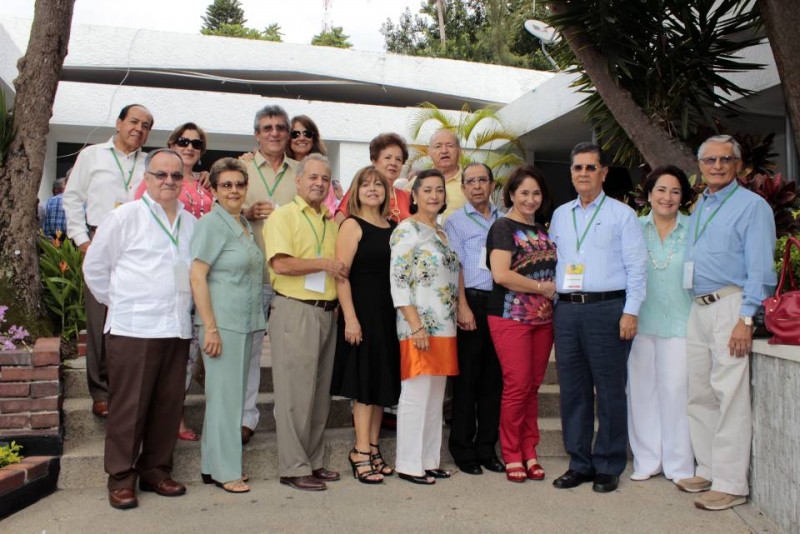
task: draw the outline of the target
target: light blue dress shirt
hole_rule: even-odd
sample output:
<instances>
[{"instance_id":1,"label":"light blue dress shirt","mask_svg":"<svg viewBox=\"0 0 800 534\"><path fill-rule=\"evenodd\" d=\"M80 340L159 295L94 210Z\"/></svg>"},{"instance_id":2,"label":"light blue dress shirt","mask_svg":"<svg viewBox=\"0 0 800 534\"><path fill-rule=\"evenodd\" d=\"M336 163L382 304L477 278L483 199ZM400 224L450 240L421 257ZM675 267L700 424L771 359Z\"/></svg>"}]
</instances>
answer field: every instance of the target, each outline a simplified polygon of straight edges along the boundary
<instances>
[{"instance_id":1,"label":"light blue dress shirt","mask_svg":"<svg viewBox=\"0 0 800 534\"><path fill-rule=\"evenodd\" d=\"M463 272L465 288L469 288L490 291L493 285L491 273L488 269L478 268L482 250L485 246L489 229L499 216L498 209L490 203L490 216L488 220L468 202L464 207L452 213L447 219L444 226L447 235L449 247L457 253Z\"/></svg>"},{"instance_id":2,"label":"light blue dress shirt","mask_svg":"<svg viewBox=\"0 0 800 534\"><path fill-rule=\"evenodd\" d=\"M774 290L776 279L773 264L776 236L774 217L771 207L760 196L742 187L735 180L715 194L706 189L691 216L687 240L686 259L694 262L692 293L696 296L708 294L730 285L738 286L743 289L743 299L739 315L752 317L764 299ZM709 218L721 204L720 208L713 219ZM722 205L726 197L737 187L728 200Z\"/></svg>"},{"instance_id":3,"label":"light blue dress shirt","mask_svg":"<svg viewBox=\"0 0 800 534\"><path fill-rule=\"evenodd\" d=\"M637 316L646 293L647 254L642 229L635 213L630 207L610 197L606 199L587 233L579 251L576 243L606 195L602 193L584 209L579 198L561 206L554 213L550 227L550 237L557 247L558 261L556 268L556 286L558 292L573 292L564 290L565 271L568 264L583 264L585 268L582 292L605 292L619 290L626 290L624 313ZM573 222L573 212L575 216L575 226Z\"/></svg>"},{"instance_id":4,"label":"light blue dress shirt","mask_svg":"<svg viewBox=\"0 0 800 534\"><path fill-rule=\"evenodd\" d=\"M637 333L665 338L685 338L688 319L692 301L691 293L683 288L683 268L685 247L688 233L689 217L678 212L676 226L662 243L655 226L652 212L646 216L640 217L648 253L646 298L640 310Z\"/></svg>"}]
</instances>

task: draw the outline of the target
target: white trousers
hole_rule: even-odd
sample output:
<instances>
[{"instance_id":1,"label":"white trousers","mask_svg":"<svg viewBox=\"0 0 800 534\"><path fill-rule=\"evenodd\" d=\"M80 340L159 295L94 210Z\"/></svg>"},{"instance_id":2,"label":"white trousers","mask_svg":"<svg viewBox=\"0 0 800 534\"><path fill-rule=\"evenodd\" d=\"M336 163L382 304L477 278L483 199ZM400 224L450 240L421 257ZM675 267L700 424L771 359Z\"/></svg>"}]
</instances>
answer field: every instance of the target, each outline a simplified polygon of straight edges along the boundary
<instances>
[{"instance_id":1,"label":"white trousers","mask_svg":"<svg viewBox=\"0 0 800 534\"><path fill-rule=\"evenodd\" d=\"M663 471L665 478L675 480L694 477L694 456L689 435L689 425L687 411L687 383L686 338L667 338L638 334L633 341L628 363L628 429L629 439L634 458L634 472L650 475Z\"/></svg>"},{"instance_id":2,"label":"white trousers","mask_svg":"<svg viewBox=\"0 0 800 534\"><path fill-rule=\"evenodd\" d=\"M402 473L417 476L423 476L425 470L439 468L442 437L442 411L446 380L446 376L436 376L422 375L401 381L401 392L397 408L397 433L396 470Z\"/></svg>"},{"instance_id":3,"label":"white trousers","mask_svg":"<svg viewBox=\"0 0 800 534\"><path fill-rule=\"evenodd\" d=\"M252 333L252 343L250 359L248 367L248 371L242 422L242 426L246 426L252 430L256 429L259 419L260 413L257 406L257 397L259 392L260 382L260 363L262 354L265 331L261 330Z\"/></svg>"},{"instance_id":4,"label":"white trousers","mask_svg":"<svg viewBox=\"0 0 800 534\"><path fill-rule=\"evenodd\" d=\"M750 368L749 355L740 359L730 355L728 343L732 331L738 320L742 297L741 293L736 293L707 306L694 303L691 309L687 331L688 399L688 410L691 440L697 463L696 475L712 481L712 490L738 495L749 495L748 478L752 433L752 420L750 390Z\"/></svg>"}]
</instances>

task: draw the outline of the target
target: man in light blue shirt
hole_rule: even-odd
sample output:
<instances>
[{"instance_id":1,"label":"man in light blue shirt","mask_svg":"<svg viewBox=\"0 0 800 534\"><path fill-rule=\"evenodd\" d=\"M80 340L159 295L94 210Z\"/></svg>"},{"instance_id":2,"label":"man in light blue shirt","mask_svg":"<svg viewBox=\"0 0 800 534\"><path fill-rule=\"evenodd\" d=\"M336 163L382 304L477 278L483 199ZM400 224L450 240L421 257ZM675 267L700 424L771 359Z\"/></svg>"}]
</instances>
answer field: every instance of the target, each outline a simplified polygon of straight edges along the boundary
<instances>
[{"instance_id":1,"label":"man in light blue shirt","mask_svg":"<svg viewBox=\"0 0 800 534\"><path fill-rule=\"evenodd\" d=\"M567 489L592 480L595 492L614 492L627 463L627 401L626 396L627 362L631 341L637 332L637 316L645 296L647 255L642 230L634 211L624 204L603 194L603 185L608 169L603 163L601 149L593 143L579 143L571 152L571 177L579 198L557 208L550 227L550 235L557 247L556 286L559 298L554 313L555 347L561 394L561 414L565 448L570 456L569 470L553 482L557 488ZM598 433L593 451L595 389L597 396Z\"/></svg>"},{"instance_id":2,"label":"man in light blue shirt","mask_svg":"<svg viewBox=\"0 0 800 534\"><path fill-rule=\"evenodd\" d=\"M709 491L694 502L697 507L708 510L723 510L744 503L749 492L748 475L752 429L749 364L753 329L752 318L761 302L774 288L776 281L772 263L776 237L773 211L761 197L739 185L736 177L742 165L740 145L731 136L710 137L698 149L699 168L707 185L691 217L687 241L684 283L694 296L687 329L688 411L691 439L697 462L696 477L678 481L679 488L691 492Z\"/></svg>"},{"instance_id":3,"label":"man in light blue shirt","mask_svg":"<svg viewBox=\"0 0 800 534\"><path fill-rule=\"evenodd\" d=\"M471 163L463 169L461 187L467 203L448 217L445 226L449 244L457 254L460 263L457 342L458 346L459 374L453 378L452 414L449 450L460 470L468 474L482 474L481 466L495 472L503 472L506 466L497 458L495 447L498 439L500 406L503 385L501 368L491 337L487 320L487 303L493 284L491 273L486 264L486 242L489 229L499 216L498 209L489 202L495 185L492 170L482 163Z\"/></svg>"}]
</instances>

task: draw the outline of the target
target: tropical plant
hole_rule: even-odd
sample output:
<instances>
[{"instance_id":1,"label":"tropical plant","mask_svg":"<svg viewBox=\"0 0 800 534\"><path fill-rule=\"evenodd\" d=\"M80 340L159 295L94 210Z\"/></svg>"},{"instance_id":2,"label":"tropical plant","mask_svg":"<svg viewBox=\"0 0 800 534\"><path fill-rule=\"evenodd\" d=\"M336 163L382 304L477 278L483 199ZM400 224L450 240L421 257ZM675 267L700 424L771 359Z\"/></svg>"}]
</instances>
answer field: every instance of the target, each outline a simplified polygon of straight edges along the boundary
<instances>
[{"instance_id":1,"label":"tropical plant","mask_svg":"<svg viewBox=\"0 0 800 534\"><path fill-rule=\"evenodd\" d=\"M783 261L786 245L790 235L785 235L777 239L775 253L775 269L779 277L783 267ZM795 283L800 283L800 251L797 247L793 247L790 253L790 260L794 276ZM796 233L794 237L800 240L800 233Z\"/></svg>"},{"instance_id":2,"label":"tropical plant","mask_svg":"<svg viewBox=\"0 0 800 534\"><path fill-rule=\"evenodd\" d=\"M16 444L15 440L10 443L0 443L0 469L8 465L19 463L23 458L19 453L23 446Z\"/></svg>"},{"instance_id":3,"label":"tropical plant","mask_svg":"<svg viewBox=\"0 0 800 534\"><path fill-rule=\"evenodd\" d=\"M349 36L343 33L343 27L333 27L331 30L322 32L314 36L309 44L316 46L324 46L340 48L350 48L354 45L349 41Z\"/></svg>"},{"instance_id":4,"label":"tropical plant","mask_svg":"<svg viewBox=\"0 0 800 534\"><path fill-rule=\"evenodd\" d=\"M517 138L518 134L506 127L498 113L498 108L490 106L473 111L466 103L459 112L449 112L440 109L432 103L426 102L419 105L417 112L413 115L410 126L410 137L415 142L411 144L414 154L409 162L409 166L413 166L419 160L429 158L427 140L419 140L422 128L431 120L437 124L436 129L446 129L452 131L458 139L461 147L461 158L459 163L462 167L473 161L481 161L491 167L498 179L502 180L502 168L524 164L524 150ZM492 148L498 145L502 145L498 150Z\"/></svg>"},{"instance_id":5,"label":"tropical plant","mask_svg":"<svg viewBox=\"0 0 800 534\"><path fill-rule=\"evenodd\" d=\"M25 346L25 340L29 335L28 331L24 328L17 325L11 325L6 332L3 326L7 321L5 317L8 307L0 305L0 351L7 351L17 349L17 344L21 343Z\"/></svg>"},{"instance_id":6,"label":"tropical plant","mask_svg":"<svg viewBox=\"0 0 800 534\"><path fill-rule=\"evenodd\" d=\"M751 177L739 178L740 184L761 196L769 204L773 211L775 219L776 235L779 237L796 233L800 230L800 224L795 215L795 210L799 207L795 181L785 179L778 173L773 176L765 174L756 174Z\"/></svg>"},{"instance_id":7,"label":"tropical plant","mask_svg":"<svg viewBox=\"0 0 800 534\"><path fill-rule=\"evenodd\" d=\"M58 232L55 239L50 239L41 234L39 240L41 252L39 261L40 273L44 288L43 299L47 308L53 316L59 329L61 337L69 343L75 343L79 332L86 327L86 319L84 303L84 283L82 275L82 254L70 239L61 240L62 235Z\"/></svg>"}]
</instances>

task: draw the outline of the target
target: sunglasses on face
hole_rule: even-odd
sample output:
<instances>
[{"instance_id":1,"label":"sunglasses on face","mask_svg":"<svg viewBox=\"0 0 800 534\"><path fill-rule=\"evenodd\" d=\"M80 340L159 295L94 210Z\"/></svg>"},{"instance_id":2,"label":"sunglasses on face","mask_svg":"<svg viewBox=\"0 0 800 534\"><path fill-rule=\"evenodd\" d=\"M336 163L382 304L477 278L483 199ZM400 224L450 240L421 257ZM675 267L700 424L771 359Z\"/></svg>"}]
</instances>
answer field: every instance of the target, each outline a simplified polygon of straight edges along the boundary
<instances>
[{"instance_id":1,"label":"sunglasses on face","mask_svg":"<svg viewBox=\"0 0 800 534\"><path fill-rule=\"evenodd\" d=\"M168 173L161 171L156 172L146 171L147 174L154 176L157 180L161 181L165 181L169 177L175 182L181 181L185 177L180 173Z\"/></svg>"},{"instance_id":2,"label":"sunglasses on face","mask_svg":"<svg viewBox=\"0 0 800 534\"><path fill-rule=\"evenodd\" d=\"M291 137L292 139L296 139L300 137L301 135L306 138L308 139L312 139L314 137L314 133L307 129L302 131L298 130L292 130L291 133Z\"/></svg>"},{"instance_id":3,"label":"sunglasses on face","mask_svg":"<svg viewBox=\"0 0 800 534\"><path fill-rule=\"evenodd\" d=\"M288 126L284 124L279 124L273 125L269 124L261 127L260 131L264 133L270 133L274 130L278 133L282 133L288 131Z\"/></svg>"},{"instance_id":4,"label":"sunglasses on face","mask_svg":"<svg viewBox=\"0 0 800 534\"><path fill-rule=\"evenodd\" d=\"M579 164L575 164L571 166L572 171L578 172L582 172L584 169L589 172L593 172L598 171L599 165L595 164L584 164L586 165Z\"/></svg>"},{"instance_id":5,"label":"sunglasses on face","mask_svg":"<svg viewBox=\"0 0 800 534\"><path fill-rule=\"evenodd\" d=\"M184 137L179 137L175 142L176 145L182 148L187 148L190 144L194 149L199 150L203 150L203 141L199 139L191 139Z\"/></svg>"},{"instance_id":6,"label":"sunglasses on face","mask_svg":"<svg viewBox=\"0 0 800 534\"><path fill-rule=\"evenodd\" d=\"M734 156L730 155L724 156L714 156L704 157L699 159L700 162L707 166L712 166L716 164L717 160L720 160L721 165L726 166L732 165L738 158Z\"/></svg>"},{"instance_id":7,"label":"sunglasses on face","mask_svg":"<svg viewBox=\"0 0 800 534\"><path fill-rule=\"evenodd\" d=\"M246 189L248 185L248 181L237 181L235 182L223 182L218 184L218 189L223 190L230 190L234 189L242 190Z\"/></svg>"}]
</instances>

